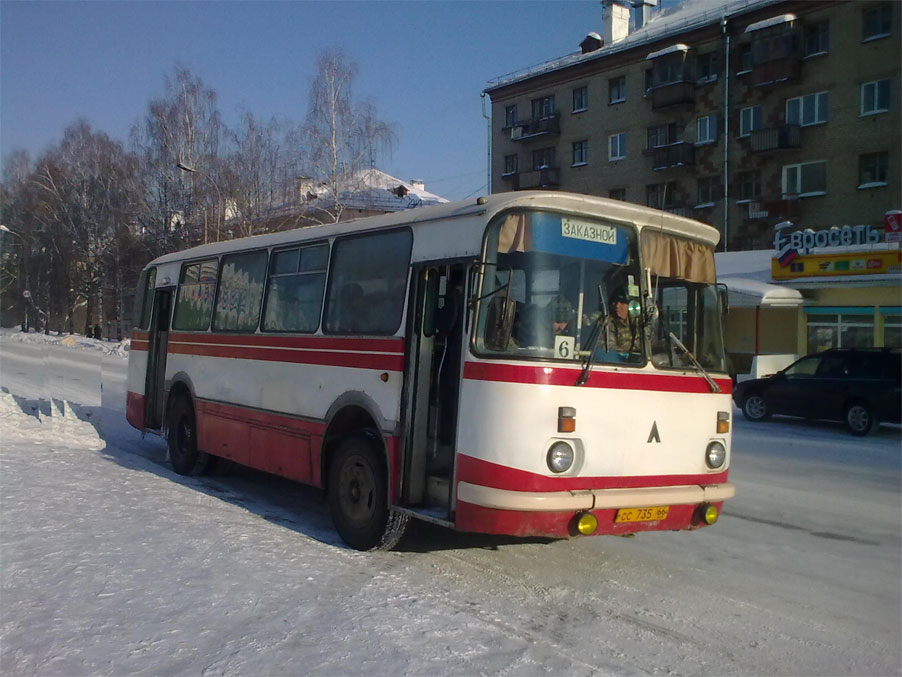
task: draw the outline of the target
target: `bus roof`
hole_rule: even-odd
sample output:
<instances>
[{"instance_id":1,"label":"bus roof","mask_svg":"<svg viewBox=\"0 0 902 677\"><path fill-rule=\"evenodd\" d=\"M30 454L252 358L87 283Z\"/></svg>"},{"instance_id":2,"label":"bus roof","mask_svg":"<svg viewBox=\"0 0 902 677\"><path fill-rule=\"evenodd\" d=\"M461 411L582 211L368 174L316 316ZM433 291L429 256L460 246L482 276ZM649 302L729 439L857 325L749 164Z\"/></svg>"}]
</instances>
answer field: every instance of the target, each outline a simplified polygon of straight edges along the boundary
<instances>
[{"instance_id":1,"label":"bus roof","mask_svg":"<svg viewBox=\"0 0 902 677\"><path fill-rule=\"evenodd\" d=\"M367 232L401 226L410 226L416 230L418 226L449 220L457 221L451 237L458 242L466 237L467 225L475 227L472 245L459 253L479 254L484 226L497 213L511 208L545 209L604 218L643 227L652 227L665 232L698 240L713 247L719 240L719 231L712 226L690 219L643 206L607 198L562 192L540 191L520 191L494 194L484 197L407 210L384 215L364 217L334 224L319 225L201 245L164 255L147 264L158 265L258 248L278 247L301 241L323 240L350 233Z\"/></svg>"}]
</instances>

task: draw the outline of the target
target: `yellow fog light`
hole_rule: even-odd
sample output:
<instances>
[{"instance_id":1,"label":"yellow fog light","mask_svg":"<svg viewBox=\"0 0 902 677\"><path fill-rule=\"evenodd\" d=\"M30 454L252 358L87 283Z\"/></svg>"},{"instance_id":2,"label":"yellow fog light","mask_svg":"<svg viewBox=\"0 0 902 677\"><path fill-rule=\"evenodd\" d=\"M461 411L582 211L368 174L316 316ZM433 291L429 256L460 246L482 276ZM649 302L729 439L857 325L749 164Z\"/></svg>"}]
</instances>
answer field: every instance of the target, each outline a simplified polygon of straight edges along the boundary
<instances>
[{"instance_id":1,"label":"yellow fog light","mask_svg":"<svg viewBox=\"0 0 902 677\"><path fill-rule=\"evenodd\" d=\"M703 520L707 525L712 525L718 520L719 514L717 507L713 505L708 505L704 510L702 514Z\"/></svg>"},{"instance_id":2,"label":"yellow fog light","mask_svg":"<svg viewBox=\"0 0 902 677\"><path fill-rule=\"evenodd\" d=\"M593 514L586 512L579 516L577 523L577 528L580 533L584 535L591 535L596 531L598 524L598 520Z\"/></svg>"}]
</instances>

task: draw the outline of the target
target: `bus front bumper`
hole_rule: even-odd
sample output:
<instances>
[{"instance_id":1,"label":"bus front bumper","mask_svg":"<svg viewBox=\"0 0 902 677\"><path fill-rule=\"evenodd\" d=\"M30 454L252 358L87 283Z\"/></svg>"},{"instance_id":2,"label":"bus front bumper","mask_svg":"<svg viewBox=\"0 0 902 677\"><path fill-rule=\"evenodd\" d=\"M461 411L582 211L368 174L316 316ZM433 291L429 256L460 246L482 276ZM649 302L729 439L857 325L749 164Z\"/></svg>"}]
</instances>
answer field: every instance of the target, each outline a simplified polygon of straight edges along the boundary
<instances>
[{"instance_id":1,"label":"bus front bumper","mask_svg":"<svg viewBox=\"0 0 902 677\"><path fill-rule=\"evenodd\" d=\"M457 501L491 509L524 512L546 512L607 510L625 508L639 508L666 505L695 505L705 503L718 503L735 496L735 486L730 482L714 485L696 485L641 488L626 488L548 492L530 492L506 490L463 482L457 484Z\"/></svg>"}]
</instances>

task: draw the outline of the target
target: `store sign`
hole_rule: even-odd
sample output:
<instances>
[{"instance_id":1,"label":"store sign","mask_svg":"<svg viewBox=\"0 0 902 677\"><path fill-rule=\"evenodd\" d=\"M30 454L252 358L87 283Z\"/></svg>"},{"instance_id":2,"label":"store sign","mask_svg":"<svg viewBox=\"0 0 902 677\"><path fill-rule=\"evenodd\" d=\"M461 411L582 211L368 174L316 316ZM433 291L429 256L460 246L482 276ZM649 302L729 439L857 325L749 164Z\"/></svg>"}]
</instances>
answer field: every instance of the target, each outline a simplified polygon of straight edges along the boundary
<instances>
[{"instance_id":1,"label":"store sign","mask_svg":"<svg viewBox=\"0 0 902 677\"><path fill-rule=\"evenodd\" d=\"M884 216L885 238L885 242L902 242L902 211L897 210L893 210L887 212Z\"/></svg>"},{"instance_id":2,"label":"store sign","mask_svg":"<svg viewBox=\"0 0 902 677\"><path fill-rule=\"evenodd\" d=\"M881 239L881 232L868 225L862 225L850 226L846 225L817 231L811 229L799 230L787 233L785 229L776 231L773 243L778 256L783 256L786 251L795 250L799 256L807 254L814 248L821 248L871 244L879 243Z\"/></svg>"},{"instance_id":3,"label":"store sign","mask_svg":"<svg viewBox=\"0 0 902 677\"><path fill-rule=\"evenodd\" d=\"M838 254L827 254L798 256L784 265L778 257L772 258L772 279L777 280L786 280L800 278L887 274L902 274L902 250L883 250L866 252L849 252Z\"/></svg>"}]
</instances>

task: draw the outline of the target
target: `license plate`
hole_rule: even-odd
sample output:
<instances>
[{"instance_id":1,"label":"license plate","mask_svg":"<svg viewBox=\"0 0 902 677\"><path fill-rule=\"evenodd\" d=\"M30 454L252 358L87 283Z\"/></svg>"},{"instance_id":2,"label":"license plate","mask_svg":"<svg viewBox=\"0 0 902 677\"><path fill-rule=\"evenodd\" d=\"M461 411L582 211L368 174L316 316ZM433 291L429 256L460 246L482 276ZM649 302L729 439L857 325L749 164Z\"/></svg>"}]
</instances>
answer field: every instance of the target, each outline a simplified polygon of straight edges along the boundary
<instances>
[{"instance_id":1,"label":"license plate","mask_svg":"<svg viewBox=\"0 0 902 677\"><path fill-rule=\"evenodd\" d=\"M615 520L616 523L652 521L662 520L666 518L669 510L669 506L659 506L653 507L621 509L617 513Z\"/></svg>"}]
</instances>

